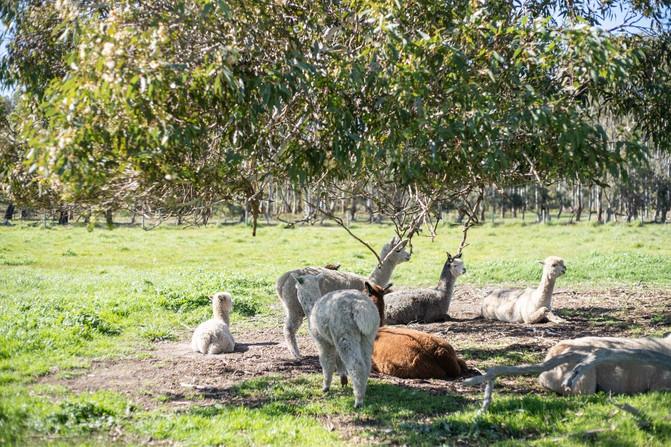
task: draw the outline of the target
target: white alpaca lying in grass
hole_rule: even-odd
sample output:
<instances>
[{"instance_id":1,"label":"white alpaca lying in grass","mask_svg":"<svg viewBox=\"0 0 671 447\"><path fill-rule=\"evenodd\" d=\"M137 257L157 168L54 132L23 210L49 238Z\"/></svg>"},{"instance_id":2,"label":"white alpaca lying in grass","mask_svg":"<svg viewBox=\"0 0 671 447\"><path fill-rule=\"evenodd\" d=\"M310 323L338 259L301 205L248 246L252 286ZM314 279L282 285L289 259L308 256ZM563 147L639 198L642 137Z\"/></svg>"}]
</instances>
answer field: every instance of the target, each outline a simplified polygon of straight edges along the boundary
<instances>
[{"instance_id":1,"label":"white alpaca lying in grass","mask_svg":"<svg viewBox=\"0 0 671 447\"><path fill-rule=\"evenodd\" d=\"M230 319L229 315L233 307L233 303L231 295L225 292L218 292L211 297L213 313L213 318L202 323L195 329L191 343L193 351L205 354L216 354L233 352L235 347L235 341L229 330Z\"/></svg>"},{"instance_id":2,"label":"white alpaca lying in grass","mask_svg":"<svg viewBox=\"0 0 671 447\"><path fill-rule=\"evenodd\" d=\"M571 390L565 390L563 383L576 365L574 362L564 364L544 373L539 376L539 381L542 386L561 394L592 394L599 390L619 394L631 394L655 390L671 390L671 370L661 365L646 364L642 362L624 362L600 364L587 371L584 376L579 379ZM563 340L549 350L545 360L570 352L592 353L600 349L633 350L650 350L671 357L671 334L664 338L632 338L610 337L585 337L572 340Z\"/></svg>"},{"instance_id":3,"label":"white alpaca lying in grass","mask_svg":"<svg viewBox=\"0 0 671 447\"><path fill-rule=\"evenodd\" d=\"M375 337L380 323L378 312L370 298L359 290L339 290L322 295L320 289L322 274L317 275L292 275L296 283L298 300L308 318L309 330L319 349L319 358L324 377L323 390L329 391L333 375L339 363L343 365L352 381L355 399L355 407L362 407L371 368L371 359ZM374 286L366 281L365 285L368 290L372 290Z\"/></svg>"},{"instance_id":4,"label":"white alpaca lying in grass","mask_svg":"<svg viewBox=\"0 0 671 447\"><path fill-rule=\"evenodd\" d=\"M507 288L497 289L488 293L482 302L481 313L484 318L516 323L537 323L547 320L558 322L564 321L552 313L552 294L556 279L567 271L562 258L551 256L543 261L543 274L538 288L516 289Z\"/></svg>"}]
</instances>

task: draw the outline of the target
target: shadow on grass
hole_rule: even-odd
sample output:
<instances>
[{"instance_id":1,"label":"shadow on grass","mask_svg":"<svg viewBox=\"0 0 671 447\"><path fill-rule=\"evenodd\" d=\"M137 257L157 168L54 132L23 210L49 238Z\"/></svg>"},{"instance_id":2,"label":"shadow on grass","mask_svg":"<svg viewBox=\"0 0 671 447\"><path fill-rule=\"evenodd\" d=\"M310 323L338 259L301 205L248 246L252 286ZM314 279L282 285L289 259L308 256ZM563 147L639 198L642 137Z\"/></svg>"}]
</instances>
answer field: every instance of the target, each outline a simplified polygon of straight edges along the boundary
<instances>
[{"instance_id":1,"label":"shadow on grass","mask_svg":"<svg viewBox=\"0 0 671 447\"><path fill-rule=\"evenodd\" d=\"M518 364L536 360L539 354L544 353L545 349L537 343L517 343L498 348L484 349L486 348L465 348L459 350L459 354L466 359L479 361L496 360L506 364Z\"/></svg>"},{"instance_id":2,"label":"shadow on grass","mask_svg":"<svg viewBox=\"0 0 671 447\"><path fill-rule=\"evenodd\" d=\"M594 335L606 335L612 333L621 333L623 329L629 330L641 326L641 324L624 319L620 314L621 310L616 308L596 307L581 307L572 309L568 308L557 309L553 312L568 321L557 324L548 322L537 324L509 323L498 321L486 320L482 318L460 319L449 319L447 323L457 323L449 325L449 332L455 334L491 334L494 340L504 337L527 337L542 334L547 337L560 339ZM671 318L671 314L657 314L651 317L656 324L667 324Z\"/></svg>"},{"instance_id":3,"label":"shadow on grass","mask_svg":"<svg viewBox=\"0 0 671 447\"><path fill-rule=\"evenodd\" d=\"M182 414L195 416L216 417L236 408L243 407L265 418L296 418L294 423L299 424L302 418L316 419L329 424L340 432L369 436L372 443L396 445L487 445L499 442L516 444L541 439L558 439L562 445L632 445L633 431L641 430L663 444L671 441L671 421L659 418L651 419L648 427L641 427L636 419L633 424L627 424L628 414L618 413L618 424L612 423L608 396L604 394L568 398L547 394L528 394L522 397L501 395L496 397L488 413L477 417L476 411L480 404L480 396L473 398L451 392L446 388L429 390L406 387L370 380L364 409L354 410L351 386L343 388L336 385L327 395L321 392L321 376L316 374L304 374L290 379L279 376L267 376L245 381L225 389L201 389L202 393L219 392L219 402L209 406L192 406ZM593 415L588 407L599 408Z\"/></svg>"},{"instance_id":4,"label":"shadow on grass","mask_svg":"<svg viewBox=\"0 0 671 447\"><path fill-rule=\"evenodd\" d=\"M280 344L276 342L256 342L252 343L236 342L235 345L234 352L244 352L248 351L250 346L274 346Z\"/></svg>"},{"instance_id":5,"label":"shadow on grass","mask_svg":"<svg viewBox=\"0 0 671 447\"><path fill-rule=\"evenodd\" d=\"M619 332L639 327L641 327L640 323L625 319L620 314L621 310L616 308L600 307L581 307L572 309L566 308L556 311L557 315L568 320L568 322L579 331L585 332L591 335L596 328L600 331L594 335L603 335L603 330L610 330ZM645 317L640 316L636 319Z\"/></svg>"},{"instance_id":6,"label":"shadow on grass","mask_svg":"<svg viewBox=\"0 0 671 447\"><path fill-rule=\"evenodd\" d=\"M607 445L618 446L641 445L632 433L639 430L654 438L661 445L667 445L671 440L671 422L667 419L656 419L647 426L641 426L638 419L634 418L636 427L626 424L627 420L632 415L623 415L616 425L611 418L585 415L580 415L589 404L607 404L609 397L604 393L595 395L569 399L557 396L539 395L529 395L522 398L505 397L494 401L487 414L479 417L472 413L463 418L458 415L446 415L435 419L429 424L413 422L407 427L426 434L422 439L414 439L410 436L402 441L409 444L454 443L485 445L503 441L511 442L528 442L541 438L562 445ZM567 424L563 431L556 428L565 424L567 420L576 422Z\"/></svg>"}]
</instances>

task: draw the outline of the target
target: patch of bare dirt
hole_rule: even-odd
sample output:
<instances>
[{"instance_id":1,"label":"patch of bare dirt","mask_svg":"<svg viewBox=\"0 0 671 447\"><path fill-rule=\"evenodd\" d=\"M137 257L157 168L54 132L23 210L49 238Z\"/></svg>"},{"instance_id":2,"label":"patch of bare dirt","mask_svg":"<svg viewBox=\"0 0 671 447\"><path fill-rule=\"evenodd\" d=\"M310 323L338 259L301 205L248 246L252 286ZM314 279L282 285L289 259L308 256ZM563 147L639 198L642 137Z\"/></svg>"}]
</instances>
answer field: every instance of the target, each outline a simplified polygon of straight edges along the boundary
<instances>
[{"instance_id":1,"label":"patch of bare dirt","mask_svg":"<svg viewBox=\"0 0 671 447\"><path fill-rule=\"evenodd\" d=\"M104 389L125 393L141 406L150 408L164 402L176 408L220 402L254 406L262 404L242 397L233 388L245 380L272 374L290 378L307 373L321 373L316 348L307 335L299 336L300 350L306 357L299 361L293 360L284 344L279 317L276 327L259 329L232 328L238 344L234 353L222 355L204 355L193 353L187 340L190 334L184 334L184 341L176 343L157 343L152 351L138 353L138 358L124 358L94 362L90 368L73 377L63 378L53 375L42 378L42 382L61 384L75 392L94 391ZM524 325L488 321L478 318L481 289L461 285L455 292L448 321L411 327L444 337L465 357L470 367L484 369L494 363L520 364L529 359L541 360L545 351L561 339L592 335L642 335L668 330L671 325L671 291L640 287L632 289L613 289L597 291L560 289L555 292L554 305L556 313L569 321L559 324L549 323L534 325ZM372 374L386 382L439 394L478 392L461 386L461 381L400 379ZM501 381L511 391L515 391L514 382Z\"/></svg>"}]
</instances>

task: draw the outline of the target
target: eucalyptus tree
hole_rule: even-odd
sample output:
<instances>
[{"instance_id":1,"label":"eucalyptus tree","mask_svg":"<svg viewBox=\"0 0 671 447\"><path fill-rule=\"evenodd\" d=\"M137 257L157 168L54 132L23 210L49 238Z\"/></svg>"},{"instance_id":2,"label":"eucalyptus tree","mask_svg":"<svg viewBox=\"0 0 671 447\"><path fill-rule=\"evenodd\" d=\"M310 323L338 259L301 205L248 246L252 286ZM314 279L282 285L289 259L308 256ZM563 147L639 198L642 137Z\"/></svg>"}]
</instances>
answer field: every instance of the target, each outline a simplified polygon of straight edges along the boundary
<instances>
[{"instance_id":1,"label":"eucalyptus tree","mask_svg":"<svg viewBox=\"0 0 671 447\"><path fill-rule=\"evenodd\" d=\"M319 189L316 201L349 194L369 197L380 212L397 220L400 228L412 234L441 200L466 200L472 209L484 187L494 184L497 188L566 177L587 183L622 172L626 162L643 160L647 151L643 131L610 138L594 116L595 106L622 115L630 112L623 100L639 94L638 107L661 90L651 85L665 74L642 69L642 62L665 52L645 53L648 41L611 34L592 26L602 19L585 11L583 3L530 2L523 7L504 2L373 1L351 0L346 2L165 0L151 1L63 1L57 2L25 1L0 4L0 11L13 37L1 71L3 78L19 85L23 92L20 111L13 116L26 151L27 166L55 184L71 200L130 204L145 203L147 207L218 203L225 200L242 200L256 219L265 186L271 179ZM554 7L571 19L560 25L547 14ZM657 18L660 4L634 3L632 7L650 11ZM46 51L38 62L27 49L29 42ZM654 114L647 122L656 130ZM631 80L646 82L640 89Z\"/></svg>"}]
</instances>

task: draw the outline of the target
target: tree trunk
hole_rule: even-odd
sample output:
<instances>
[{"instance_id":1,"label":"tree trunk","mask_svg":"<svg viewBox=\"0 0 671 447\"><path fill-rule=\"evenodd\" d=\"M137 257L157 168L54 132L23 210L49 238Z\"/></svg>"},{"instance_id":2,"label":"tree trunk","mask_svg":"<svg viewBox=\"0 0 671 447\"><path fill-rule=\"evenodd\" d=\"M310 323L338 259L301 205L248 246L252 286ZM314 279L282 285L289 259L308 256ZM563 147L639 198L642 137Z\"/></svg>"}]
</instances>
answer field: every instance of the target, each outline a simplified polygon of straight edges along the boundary
<instances>
[{"instance_id":1,"label":"tree trunk","mask_svg":"<svg viewBox=\"0 0 671 447\"><path fill-rule=\"evenodd\" d=\"M603 216L603 188L600 186L598 186L598 202L597 207L598 205L597 214L597 220L599 224L603 224L604 223Z\"/></svg>"},{"instance_id":2,"label":"tree trunk","mask_svg":"<svg viewBox=\"0 0 671 447\"><path fill-rule=\"evenodd\" d=\"M114 222L113 221L113 211L111 208L107 208L105 211L105 217L106 223L109 228L113 227Z\"/></svg>"},{"instance_id":3,"label":"tree trunk","mask_svg":"<svg viewBox=\"0 0 671 447\"><path fill-rule=\"evenodd\" d=\"M14 203L10 202L7 207L4 216L4 222L3 222L5 225L9 225L11 220L12 220L15 212L15 208Z\"/></svg>"},{"instance_id":4,"label":"tree trunk","mask_svg":"<svg viewBox=\"0 0 671 447\"><path fill-rule=\"evenodd\" d=\"M583 205L582 188L581 184L578 184L578 188L576 196L577 198L576 218L576 222L580 222L583 209Z\"/></svg>"},{"instance_id":5,"label":"tree trunk","mask_svg":"<svg viewBox=\"0 0 671 447\"><path fill-rule=\"evenodd\" d=\"M66 206L62 206L59 210L58 224L61 225L67 225L69 222L69 211Z\"/></svg>"}]
</instances>

